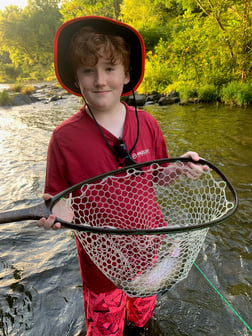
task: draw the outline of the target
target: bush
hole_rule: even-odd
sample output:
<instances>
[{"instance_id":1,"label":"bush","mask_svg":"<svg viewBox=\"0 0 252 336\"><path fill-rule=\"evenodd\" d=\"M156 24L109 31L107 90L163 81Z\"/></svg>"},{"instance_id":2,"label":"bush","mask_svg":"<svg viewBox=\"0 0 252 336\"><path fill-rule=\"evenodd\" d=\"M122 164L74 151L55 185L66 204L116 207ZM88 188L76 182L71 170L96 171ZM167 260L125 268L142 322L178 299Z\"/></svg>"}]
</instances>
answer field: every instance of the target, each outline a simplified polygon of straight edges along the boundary
<instances>
[{"instance_id":1,"label":"bush","mask_svg":"<svg viewBox=\"0 0 252 336\"><path fill-rule=\"evenodd\" d=\"M155 46L157 46L160 40L167 40L170 34L168 27L165 27L165 29L162 25L162 28L156 27L155 28L149 27L150 28L145 27L141 29L139 29L139 31L142 36L144 40L146 51L146 53L155 49Z\"/></svg>"},{"instance_id":2,"label":"bush","mask_svg":"<svg viewBox=\"0 0 252 336\"><path fill-rule=\"evenodd\" d=\"M33 85L25 85L18 83L16 83L12 85L11 86L9 90L10 92L19 93L26 95L30 95L35 89Z\"/></svg>"},{"instance_id":3,"label":"bush","mask_svg":"<svg viewBox=\"0 0 252 336\"><path fill-rule=\"evenodd\" d=\"M11 101L11 99L7 91L8 90L2 90L4 91L0 92L0 104L1 106L8 105Z\"/></svg>"},{"instance_id":4,"label":"bush","mask_svg":"<svg viewBox=\"0 0 252 336\"><path fill-rule=\"evenodd\" d=\"M142 83L139 89L139 93L144 93L148 92L149 93L154 92L165 93L166 87L171 83L171 79L172 71L170 68L168 63L161 57L156 54L153 54L150 50L146 56L145 71L145 75Z\"/></svg>"},{"instance_id":5,"label":"bush","mask_svg":"<svg viewBox=\"0 0 252 336\"><path fill-rule=\"evenodd\" d=\"M9 91L13 92L20 93L23 87L23 85L19 83L14 83L16 84L12 84L10 87Z\"/></svg>"},{"instance_id":6,"label":"bush","mask_svg":"<svg viewBox=\"0 0 252 336\"><path fill-rule=\"evenodd\" d=\"M216 87L212 84L207 84L198 88L198 99L203 102L214 102L218 100L219 98L218 91Z\"/></svg>"},{"instance_id":7,"label":"bush","mask_svg":"<svg viewBox=\"0 0 252 336\"><path fill-rule=\"evenodd\" d=\"M167 87L166 90L167 93L173 90L179 92L179 96L181 101L186 101L190 99L191 98L197 98L198 96L197 88L195 82L191 81L178 81L180 82L175 82Z\"/></svg>"},{"instance_id":8,"label":"bush","mask_svg":"<svg viewBox=\"0 0 252 336\"><path fill-rule=\"evenodd\" d=\"M252 83L234 82L230 82L227 86L222 88L221 93L221 101L222 101L226 104L234 106L246 106L250 104L252 104Z\"/></svg>"},{"instance_id":9,"label":"bush","mask_svg":"<svg viewBox=\"0 0 252 336\"><path fill-rule=\"evenodd\" d=\"M180 99L185 101L191 98L197 98L198 96L197 89L195 87L188 85L185 82L185 85L181 87L180 88L178 92L179 92Z\"/></svg>"},{"instance_id":10,"label":"bush","mask_svg":"<svg viewBox=\"0 0 252 336\"><path fill-rule=\"evenodd\" d=\"M148 51L146 54L145 71L145 75L142 83L139 89L139 92L144 93L148 92L149 93L153 92L166 93L166 88L172 83L172 79L174 70L170 63L169 58L169 42L160 37L159 43L155 46L154 51Z\"/></svg>"},{"instance_id":11,"label":"bush","mask_svg":"<svg viewBox=\"0 0 252 336\"><path fill-rule=\"evenodd\" d=\"M21 93L27 95L28 95L32 94L35 90L34 86L32 85L28 85L23 87L22 86Z\"/></svg>"}]
</instances>

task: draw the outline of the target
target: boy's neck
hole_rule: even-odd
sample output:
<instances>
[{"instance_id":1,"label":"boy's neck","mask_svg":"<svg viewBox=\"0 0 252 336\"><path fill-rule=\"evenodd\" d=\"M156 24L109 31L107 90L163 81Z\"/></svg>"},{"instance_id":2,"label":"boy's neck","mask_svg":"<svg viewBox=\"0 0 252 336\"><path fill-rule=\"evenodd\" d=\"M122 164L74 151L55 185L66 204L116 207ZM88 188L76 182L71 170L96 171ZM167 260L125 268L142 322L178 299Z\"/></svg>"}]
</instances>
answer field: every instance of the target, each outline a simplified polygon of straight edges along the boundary
<instances>
[{"instance_id":1,"label":"boy's neck","mask_svg":"<svg viewBox=\"0 0 252 336\"><path fill-rule=\"evenodd\" d=\"M94 117L99 124L100 125L106 129L111 133L118 138L123 136L123 132L124 124L126 116L126 109L124 104L120 103L120 104L117 109L114 109L111 111L106 112L94 111L91 113L87 105L85 107L86 112L88 113L91 118L93 118L92 114L94 115Z\"/></svg>"}]
</instances>

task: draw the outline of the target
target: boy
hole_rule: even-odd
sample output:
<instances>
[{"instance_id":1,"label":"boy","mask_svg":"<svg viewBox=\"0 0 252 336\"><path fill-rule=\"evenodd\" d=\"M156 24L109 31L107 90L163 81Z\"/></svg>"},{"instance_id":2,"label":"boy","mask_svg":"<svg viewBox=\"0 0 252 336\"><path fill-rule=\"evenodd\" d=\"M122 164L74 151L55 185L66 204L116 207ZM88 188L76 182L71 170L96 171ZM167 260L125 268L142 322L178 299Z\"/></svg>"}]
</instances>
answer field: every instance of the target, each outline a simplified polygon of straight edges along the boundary
<instances>
[{"instance_id":1,"label":"boy","mask_svg":"<svg viewBox=\"0 0 252 336\"><path fill-rule=\"evenodd\" d=\"M59 126L54 131L49 145L44 200L70 186L92 177L117 168L124 165L168 157L166 145L161 131L155 119L144 111L139 111L121 102L120 97L129 94L139 86L143 78L145 52L143 39L135 29L123 23L102 17L91 16L77 18L64 23L56 33L55 42L55 68L58 80L63 87L71 93L83 97L85 104L79 111ZM156 296L144 298L130 298L105 277L101 271L95 266L84 250L80 242L76 238L83 288L87 336L115 335L119 336L123 335L125 317L136 326L135 335L139 335L143 327L153 315L156 301ZM48 219L42 218L37 224L47 229L51 228L56 230L60 228L60 223L54 223L55 215L51 215ZM196 177L202 173L203 168L191 164L192 174ZM196 160L200 159L198 153L188 152L183 156L189 156Z\"/></svg>"}]
</instances>

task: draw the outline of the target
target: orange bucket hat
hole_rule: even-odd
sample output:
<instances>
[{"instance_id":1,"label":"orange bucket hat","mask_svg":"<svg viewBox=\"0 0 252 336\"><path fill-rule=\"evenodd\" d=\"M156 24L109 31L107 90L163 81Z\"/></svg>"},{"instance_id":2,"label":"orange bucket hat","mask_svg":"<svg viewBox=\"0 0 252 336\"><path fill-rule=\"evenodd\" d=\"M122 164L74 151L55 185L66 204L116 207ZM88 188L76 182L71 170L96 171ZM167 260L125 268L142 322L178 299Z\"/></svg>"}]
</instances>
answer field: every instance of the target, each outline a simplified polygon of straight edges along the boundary
<instances>
[{"instance_id":1,"label":"orange bucket hat","mask_svg":"<svg viewBox=\"0 0 252 336\"><path fill-rule=\"evenodd\" d=\"M145 48L143 39L139 32L129 25L109 18L97 16L86 16L75 18L66 22L60 26L56 33L54 43L54 62L56 75L59 82L67 91L77 96L81 96L80 90L76 87L75 82L76 82L74 72L69 61L68 50L72 36L83 27L90 26L94 28L95 30L104 34L117 35L122 37L131 45L130 66L130 82L124 85L122 96L128 95L139 86L142 81L144 75L145 53Z\"/></svg>"}]
</instances>

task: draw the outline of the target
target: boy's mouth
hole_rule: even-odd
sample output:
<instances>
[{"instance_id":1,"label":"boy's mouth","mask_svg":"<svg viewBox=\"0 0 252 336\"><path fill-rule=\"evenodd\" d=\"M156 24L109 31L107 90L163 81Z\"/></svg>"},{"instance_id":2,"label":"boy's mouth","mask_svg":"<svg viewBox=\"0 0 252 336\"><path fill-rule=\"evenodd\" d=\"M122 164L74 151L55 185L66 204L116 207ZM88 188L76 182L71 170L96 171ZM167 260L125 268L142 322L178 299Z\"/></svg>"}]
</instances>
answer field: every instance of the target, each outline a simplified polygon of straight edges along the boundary
<instances>
[{"instance_id":1,"label":"boy's mouth","mask_svg":"<svg viewBox=\"0 0 252 336\"><path fill-rule=\"evenodd\" d=\"M93 92L96 94L106 94L110 92L110 90L97 90Z\"/></svg>"}]
</instances>

